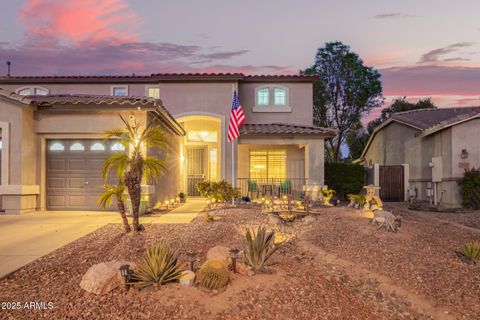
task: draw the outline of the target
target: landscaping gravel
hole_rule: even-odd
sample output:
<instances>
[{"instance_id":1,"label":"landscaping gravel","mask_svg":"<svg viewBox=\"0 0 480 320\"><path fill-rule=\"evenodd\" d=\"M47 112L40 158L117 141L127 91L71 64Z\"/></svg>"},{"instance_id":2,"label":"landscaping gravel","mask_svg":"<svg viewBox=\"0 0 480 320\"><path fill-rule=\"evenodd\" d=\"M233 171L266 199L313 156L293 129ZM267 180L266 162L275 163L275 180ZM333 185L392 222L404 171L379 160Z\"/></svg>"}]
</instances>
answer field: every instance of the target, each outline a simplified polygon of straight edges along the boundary
<instances>
[{"instance_id":1,"label":"landscaping gravel","mask_svg":"<svg viewBox=\"0 0 480 320\"><path fill-rule=\"evenodd\" d=\"M411 302L395 290L384 290L381 275L390 277L399 286L428 295L436 303L447 307L449 312L475 319L474 309L478 307L478 267L460 262L452 252L468 238L475 237L450 226L441 226L439 222L410 217L404 221L405 234L388 234L373 227L353 209L333 208L319 210L314 223L295 222L287 225L274 224L259 208L246 205L238 208L221 209L214 213L217 221L204 223L201 215L188 225L146 225L146 230L139 234L123 234L121 225L108 225L26 266L7 278L0 281L0 302L53 302L53 308L45 310L0 310L0 319L250 319L422 319L433 318L424 310L417 310ZM183 287L178 284L170 284L157 289L139 291L132 289L127 292L121 287L101 296L87 293L78 286L83 275L93 264L113 260L137 261L149 245L164 242L177 251L184 269L189 268L185 253L192 249L198 252L197 268L211 247L218 245L243 248L243 232L247 226L260 224L290 234L298 235L274 254L268 264L269 273L250 276L234 275L226 289L219 292L211 292L198 287ZM356 267L330 259L333 255L374 270L377 274L367 275L355 273Z\"/></svg>"}]
</instances>

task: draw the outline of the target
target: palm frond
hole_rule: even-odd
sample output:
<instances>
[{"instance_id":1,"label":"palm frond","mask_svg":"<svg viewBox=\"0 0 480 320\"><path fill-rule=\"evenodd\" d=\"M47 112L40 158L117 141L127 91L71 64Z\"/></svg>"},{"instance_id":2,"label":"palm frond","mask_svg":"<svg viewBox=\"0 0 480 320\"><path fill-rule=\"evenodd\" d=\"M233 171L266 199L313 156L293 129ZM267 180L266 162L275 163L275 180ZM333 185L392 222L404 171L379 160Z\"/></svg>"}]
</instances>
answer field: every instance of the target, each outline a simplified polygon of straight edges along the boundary
<instances>
[{"instance_id":1,"label":"palm frond","mask_svg":"<svg viewBox=\"0 0 480 320\"><path fill-rule=\"evenodd\" d=\"M125 190L125 186L122 182L118 185L107 185L103 186L104 190L104 191L99 198L98 202L101 207L103 208L107 208L111 206L113 201L113 197L120 198L124 200L125 200L125 196L124 194Z\"/></svg>"},{"instance_id":2,"label":"palm frond","mask_svg":"<svg viewBox=\"0 0 480 320\"><path fill-rule=\"evenodd\" d=\"M165 132L159 127L151 127L143 133L142 138L147 147L157 147L162 149L166 149L168 142Z\"/></svg>"},{"instance_id":3,"label":"palm frond","mask_svg":"<svg viewBox=\"0 0 480 320\"><path fill-rule=\"evenodd\" d=\"M166 169L165 162L162 160L152 157L146 157L143 161L144 175L147 179L151 177L158 179L163 173Z\"/></svg>"},{"instance_id":4,"label":"palm frond","mask_svg":"<svg viewBox=\"0 0 480 320\"><path fill-rule=\"evenodd\" d=\"M130 124L122 115L119 115L131 137L134 138L135 136L135 132L134 127L137 127L136 122L135 125L132 127Z\"/></svg>"},{"instance_id":5,"label":"palm frond","mask_svg":"<svg viewBox=\"0 0 480 320\"><path fill-rule=\"evenodd\" d=\"M126 152L122 152L120 153L116 153L112 155L105 159L102 166L102 176L106 181L107 179L111 169L115 167L117 177L122 177L127 169L128 166L130 161L128 154Z\"/></svg>"}]
</instances>

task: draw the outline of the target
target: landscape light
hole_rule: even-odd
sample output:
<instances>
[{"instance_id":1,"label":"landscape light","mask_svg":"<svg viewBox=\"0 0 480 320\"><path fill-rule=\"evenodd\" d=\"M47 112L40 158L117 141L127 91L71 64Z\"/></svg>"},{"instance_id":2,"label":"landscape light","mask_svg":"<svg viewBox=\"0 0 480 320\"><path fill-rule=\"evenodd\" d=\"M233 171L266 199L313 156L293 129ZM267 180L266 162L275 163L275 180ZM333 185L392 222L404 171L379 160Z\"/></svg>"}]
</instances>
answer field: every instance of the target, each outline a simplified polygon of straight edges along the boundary
<instances>
[{"instance_id":1,"label":"landscape light","mask_svg":"<svg viewBox=\"0 0 480 320\"><path fill-rule=\"evenodd\" d=\"M233 248L229 250L230 255L232 262L232 268L234 273L236 273L236 261L238 257L239 251L239 249L235 248Z\"/></svg>"},{"instance_id":2,"label":"landscape light","mask_svg":"<svg viewBox=\"0 0 480 320\"><path fill-rule=\"evenodd\" d=\"M186 255L187 255L188 260L190 263L190 268L193 273L194 271L194 262L196 261L196 257L197 253L196 252L192 250L193 251L188 251Z\"/></svg>"},{"instance_id":3,"label":"landscape light","mask_svg":"<svg viewBox=\"0 0 480 320\"><path fill-rule=\"evenodd\" d=\"M121 265L119 269L122 277L123 277L125 285L125 290L128 291L130 286L129 283L132 272L131 268L130 270L130 265L126 264L122 265Z\"/></svg>"}]
</instances>

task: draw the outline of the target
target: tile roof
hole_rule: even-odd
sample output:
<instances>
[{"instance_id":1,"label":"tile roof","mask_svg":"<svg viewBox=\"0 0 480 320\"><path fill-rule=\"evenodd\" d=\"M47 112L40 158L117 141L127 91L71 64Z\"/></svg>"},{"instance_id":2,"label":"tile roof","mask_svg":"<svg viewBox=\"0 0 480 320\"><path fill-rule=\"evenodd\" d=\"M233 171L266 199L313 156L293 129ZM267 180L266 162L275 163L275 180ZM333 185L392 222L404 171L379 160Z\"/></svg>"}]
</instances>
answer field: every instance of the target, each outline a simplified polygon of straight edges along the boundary
<instances>
[{"instance_id":1,"label":"tile roof","mask_svg":"<svg viewBox=\"0 0 480 320\"><path fill-rule=\"evenodd\" d=\"M391 116L392 119L400 121L418 128L422 131L431 128L439 126L445 126L476 115L480 113L480 107L459 107L455 108L448 108L426 109L420 109L396 113Z\"/></svg>"},{"instance_id":2,"label":"tile roof","mask_svg":"<svg viewBox=\"0 0 480 320\"><path fill-rule=\"evenodd\" d=\"M0 77L0 83L27 83L31 82L46 83L63 83L67 82L96 83L120 83L139 82L148 83L162 81L243 81L247 82L264 81L301 81L310 82L318 78L316 76L302 75L295 74L287 75L246 75L242 73L155 73L148 75L138 75L134 74L128 75L76 75L54 76L6 76Z\"/></svg>"},{"instance_id":3,"label":"tile roof","mask_svg":"<svg viewBox=\"0 0 480 320\"><path fill-rule=\"evenodd\" d=\"M240 128L240 135L275 134L286 134L309 135L322 135L330 137L336 136L337 132L335 129L326 128L314 126L309 126L293 124L277 123L270 124L243 124Z\"/></svg>"},{"instance_id":4,"label":"tile roof","mask_svg":"<svg viewBox=\"0 0 480 320\"><path fill-rule=\"evenodd\" d=\"M150 108L156 111L168 122L172 129L181 134L186 133L174 118L162 104L161 100L157 100L152 98L146 97L124 96L95 95L79 94L62 94L38 96L23 96L10 92L4 90L0 88L0 97L2 97L19 102L23 104L44 108L59 106L74 105L117 106L139 107Z\"/></svg>"}]
</instances>

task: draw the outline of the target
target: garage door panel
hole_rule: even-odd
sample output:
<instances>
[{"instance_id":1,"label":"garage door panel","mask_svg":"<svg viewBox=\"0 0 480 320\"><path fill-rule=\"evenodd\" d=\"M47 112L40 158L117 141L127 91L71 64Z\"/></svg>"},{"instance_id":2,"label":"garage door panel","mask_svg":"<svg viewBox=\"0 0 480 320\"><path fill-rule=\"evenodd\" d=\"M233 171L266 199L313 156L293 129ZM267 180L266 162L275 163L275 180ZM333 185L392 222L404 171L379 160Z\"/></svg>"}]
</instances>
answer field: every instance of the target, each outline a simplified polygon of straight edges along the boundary
<instances>
[{"instance_id":1,"label":"garage door panel","mask_svg":"<svg viewBox=\"0 0 480 320\"><path fill-rule=\"evenodd\" d=\"M48 196L47 199L47 204L50 208L57 207L65 207L66 203L66 196L62 196L58 195L59 196Z\"/></svg>"},{"instance_id":2,"label":"garage door panel","mask_svg":"<svg viewBox=\"0 0 480 320\"><path fill-rule=\"evenodd\" d=\"M112 154L110 147L110 143L104 144L102 140L97 139L67 140L47 140L47 208L55 210L93 210L97 211L102 209L98 206L98 199L103 191L104 180L102 179L101 170L105 158ZM116 183L117 180L112 171L112 175L109 179L108 184ZM70 150L74 144L77 144L76 150ZM109 210L115 210L114 204ZM85 148L79 151L81 145ZM95 150L91 150L96 143ZM102 147L106 150L100 150Z\"/></svg>"},{"instance_id":3,"label":"garage door panel","mask_svg":"<svg viewBox=\"0 0 480 320\"><path fill-rule=\"evenodd\" d=\"M80 159L76 158L78 159L68 159L68 166L69 170L83 170L87 169L86 164L86 159Z\"/></svg>"},{"instance_id":4,"label":"garage door panel","mask_svg":"<svg viewBox=\"0 0 480 320\"><path fill-rule=\"evenodd\" d=\"M65 178L60 178L49 177L48 180L48 188L53 189L57 189L64 188L66 187Z\"/></svg>"},{"instance_id":5,"label":"garage door panel","mask_svg":"<svg viewBox=\"0 0 480 320\"><path fill-rule=\"evenodd\" d=\"M83 177L74 177L68 179L69 183L68 185L69 189L80 189L85 187L85 178Z\"/></svg>"},{"instance_id":6,"label":"garage door panel","mask_svg":"<svg viewBox=\"0 0 480 320\"><path fill-rule=\"evenodd\" d=\"M66 168L66 163L65 159L49 159L48 162L48 170L52 171L57 170L65 170Z\"/></svg>"}]
</instances>

